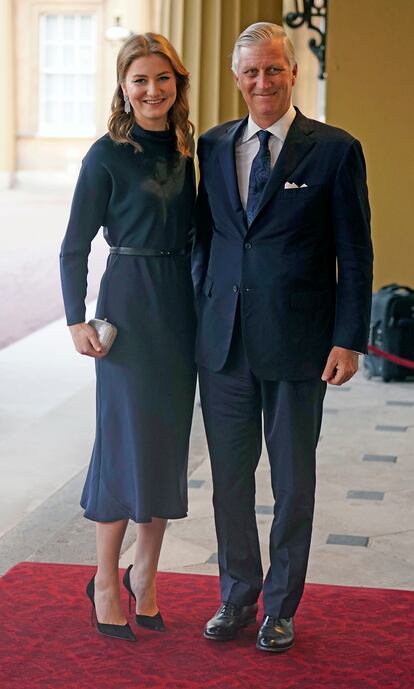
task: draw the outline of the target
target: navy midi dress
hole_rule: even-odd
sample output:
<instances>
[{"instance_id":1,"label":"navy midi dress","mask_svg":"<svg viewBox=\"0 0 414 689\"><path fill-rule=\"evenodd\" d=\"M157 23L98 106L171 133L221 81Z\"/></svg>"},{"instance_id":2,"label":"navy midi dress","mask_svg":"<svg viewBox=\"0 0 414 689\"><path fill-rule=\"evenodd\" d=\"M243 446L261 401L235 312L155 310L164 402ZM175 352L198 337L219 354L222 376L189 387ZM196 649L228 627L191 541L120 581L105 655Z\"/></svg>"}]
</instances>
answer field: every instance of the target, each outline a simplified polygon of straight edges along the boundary
<instances>
[{"instance_id":1,"label":"navy midi dress","mask_svg":"<svg viewBox=\"0 0 414 689\"><path fill-rule=\"evenodd\" d=\"M135 152L132 146L114 143L107 134L93 144L84 159L73 199L69 222L61 250L61 273L63 294L68 325L84 322L88 256L92 240L102 225L106 240L111 247L128 247L146 251L149 255L110 254L98 296L96 317L106 319L118 327L118 335L108 355L96 362L97 387L96 402L97 408L96 437L81 503L87 518L101 522L131 519L137 522L149 522L154 517L169 519L185 517L187 513L187 473L189 438L193 409L196 375L194 360L195 317L189 255L195 188L193 160L180 156L176 150L176 137L170 132L152 132L134 125L133 137L142 146L142 152Z\"/></svg>"}]
</instances>

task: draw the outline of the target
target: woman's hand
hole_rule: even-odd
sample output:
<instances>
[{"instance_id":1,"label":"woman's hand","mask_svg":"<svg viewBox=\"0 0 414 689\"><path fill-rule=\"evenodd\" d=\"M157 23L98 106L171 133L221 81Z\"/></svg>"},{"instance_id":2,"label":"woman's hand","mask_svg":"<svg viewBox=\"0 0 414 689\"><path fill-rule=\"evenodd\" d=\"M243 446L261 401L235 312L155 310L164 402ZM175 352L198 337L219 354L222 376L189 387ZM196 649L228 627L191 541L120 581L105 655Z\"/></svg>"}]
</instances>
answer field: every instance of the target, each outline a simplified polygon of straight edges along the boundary
<instances>
[{"instance_id":1,"label":"woman's hand","mask_svg":"<svg viewBox=\"0 0 414 689\"><path fill-rule=\"evenodd\" d=\"M104 357L106 353L99 342L96 332L93 327L86 323L81 323L70 325L69 328L76 350L81 354L96 358L100 358Z\"/></svg>"}]
</instances>

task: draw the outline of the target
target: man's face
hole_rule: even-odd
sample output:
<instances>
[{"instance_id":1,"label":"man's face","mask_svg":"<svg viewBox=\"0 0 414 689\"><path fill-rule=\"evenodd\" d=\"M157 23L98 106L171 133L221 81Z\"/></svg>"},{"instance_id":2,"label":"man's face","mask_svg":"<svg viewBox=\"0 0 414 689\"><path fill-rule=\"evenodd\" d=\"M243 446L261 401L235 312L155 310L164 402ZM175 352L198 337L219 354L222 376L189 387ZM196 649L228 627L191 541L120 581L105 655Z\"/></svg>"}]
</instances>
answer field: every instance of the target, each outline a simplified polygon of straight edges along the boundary
<instances>
[{"instance_id":1,"label":"man's face","mask_svg":"<svg viewBox=\"0 0 414 689\"><path fill-rule=\"evenodd\" d=\"M263 128L267 127L281 118L290 107L292 88L296 80L297 72L297 65L292 70L285 53L282 39L272 39L272 40L241 47L239 51L239 60L235 77L238 86L248 107L249 112L256 124Z\"/></svg>"}]
</instances>

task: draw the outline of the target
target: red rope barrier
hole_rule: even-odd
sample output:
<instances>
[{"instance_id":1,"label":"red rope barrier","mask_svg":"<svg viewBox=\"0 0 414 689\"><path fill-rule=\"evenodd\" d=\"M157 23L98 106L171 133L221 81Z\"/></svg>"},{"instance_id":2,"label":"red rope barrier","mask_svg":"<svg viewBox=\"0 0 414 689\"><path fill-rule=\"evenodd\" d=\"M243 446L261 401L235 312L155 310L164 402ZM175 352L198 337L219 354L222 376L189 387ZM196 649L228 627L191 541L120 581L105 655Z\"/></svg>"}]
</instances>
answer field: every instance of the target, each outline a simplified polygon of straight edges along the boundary
<instances>
[{"instance_id":1,"label":"red rope barrier","mask_svg":"<svg viewBox=\"0 0 414 689\"><path fill-rule=\"evenodd\" d=\"M373 345L368 345L369 352L376 355L384 358L394 363L407 368L414 369L414 361L399 357L390 353L384 351Z\"/></svg>"}]
</instances>

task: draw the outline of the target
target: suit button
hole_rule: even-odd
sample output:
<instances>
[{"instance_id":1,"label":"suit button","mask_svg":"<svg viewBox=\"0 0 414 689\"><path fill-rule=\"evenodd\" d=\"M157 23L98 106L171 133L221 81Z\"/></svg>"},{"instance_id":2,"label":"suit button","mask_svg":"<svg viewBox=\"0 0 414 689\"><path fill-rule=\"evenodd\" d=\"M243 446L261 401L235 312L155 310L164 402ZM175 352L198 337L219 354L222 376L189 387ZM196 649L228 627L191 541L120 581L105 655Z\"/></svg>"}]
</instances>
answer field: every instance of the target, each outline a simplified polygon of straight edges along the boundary
<instances>
[{"instance_id":1,"label":"suit button","mask_svg":"<svg viewBox=\"0 0 414 689\"><path fill-rule=\"evenodd\" d=\"M244 248L247 250L252 248L252 244L248 242L248 244L247 242L244 246Z\"/></svg>"},{"instance_id":2,"label":"suit button","mask_svg":"<svg viewBox=\"0 0 414 689\"><path fill-rule=\"evenodd\" d=\"M239 289L237 285L234 285L233 287L233 291L234 293L238 293Z\"/></svg>"}]
</instances>

